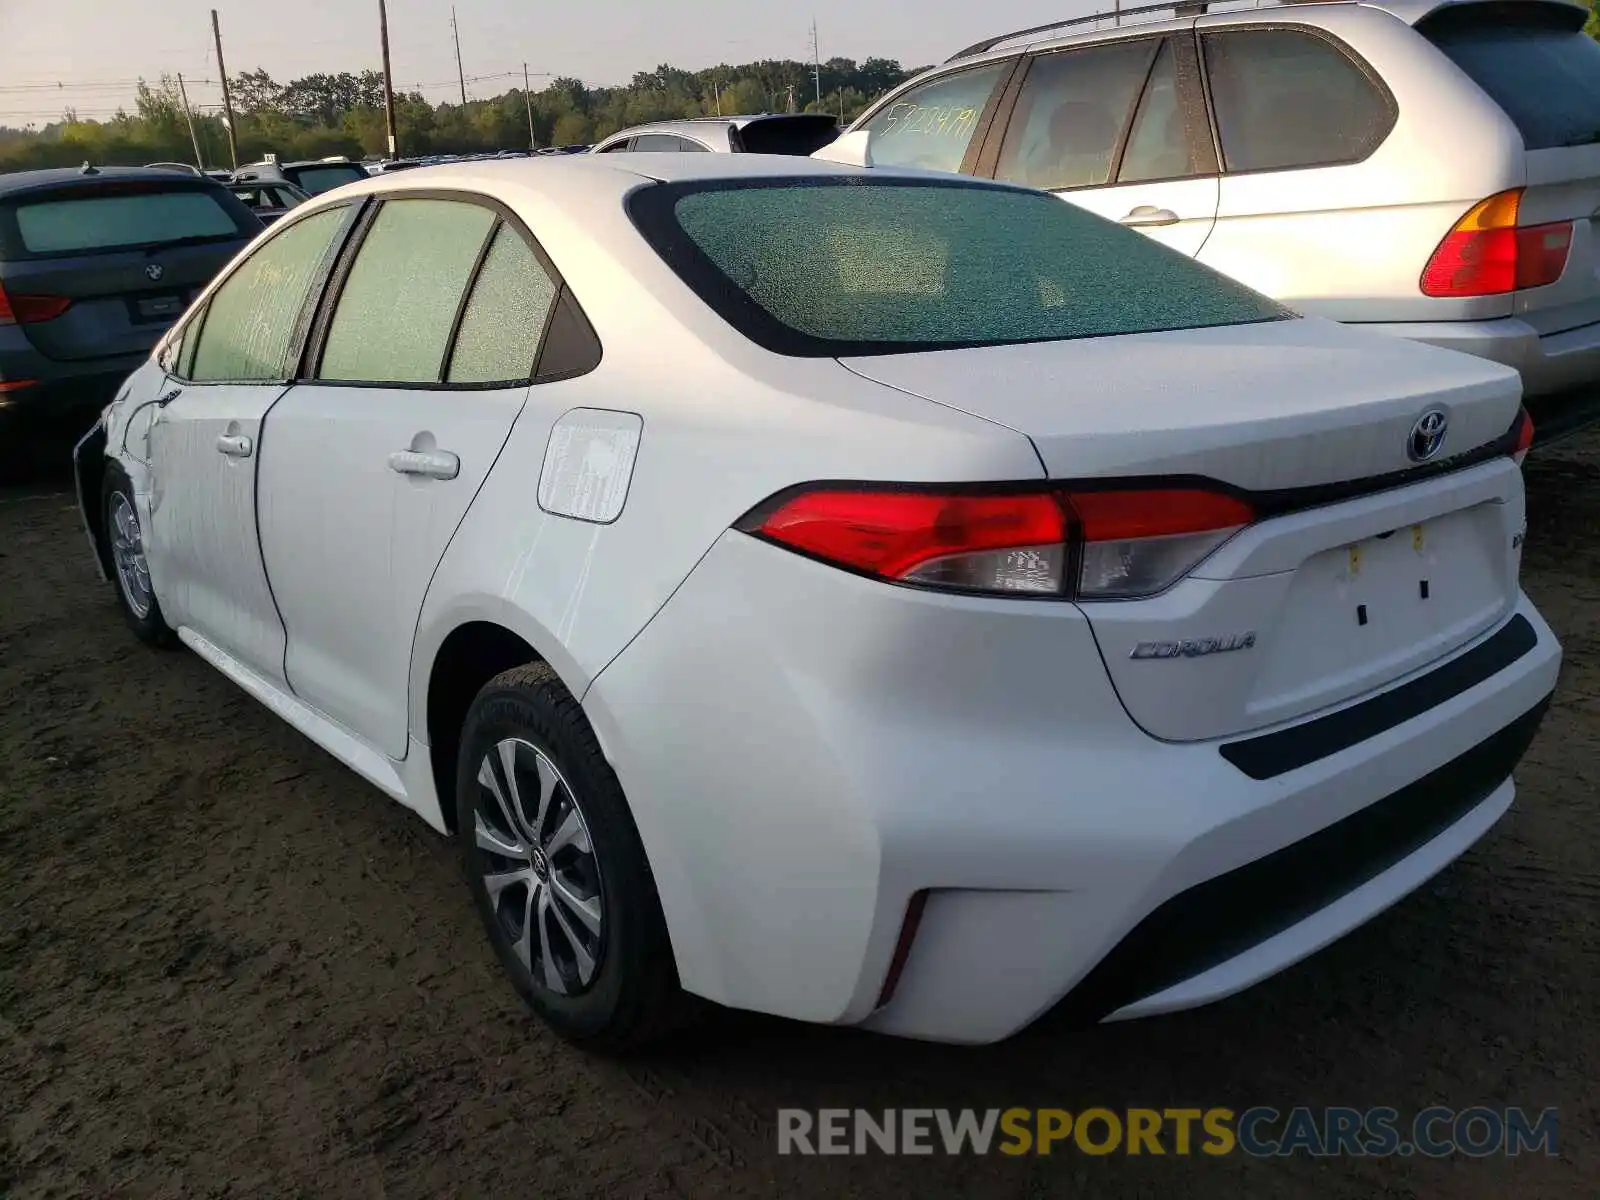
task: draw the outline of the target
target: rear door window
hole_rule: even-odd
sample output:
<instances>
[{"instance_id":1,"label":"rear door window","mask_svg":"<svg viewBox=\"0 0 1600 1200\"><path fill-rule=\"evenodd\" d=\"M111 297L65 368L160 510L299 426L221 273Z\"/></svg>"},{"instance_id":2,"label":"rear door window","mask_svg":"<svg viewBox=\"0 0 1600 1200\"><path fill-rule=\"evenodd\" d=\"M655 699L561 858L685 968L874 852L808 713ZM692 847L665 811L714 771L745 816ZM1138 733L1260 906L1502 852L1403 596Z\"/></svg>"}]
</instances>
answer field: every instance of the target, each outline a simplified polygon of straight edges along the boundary
<instances>
[{"instance_id":1,"label":"rear door window","mask_svg":"<svg viewBox=\"0 0 1600 1200\"><path fill-rule=\"evenodd\" d=\"M260 246L222 283L210 298L192 355L187 345L195 335L185 333L185 349L179 360L191 359L186 376L196 382L282 381L293 375L294 365L288 360L309 290L345 218L347 209L336 206L288 225Z\"/></svg>"},{"instance_id":2,"label":"rear door window","mask_svg":"<svg viewBox=\"0 0 1600 1200\"><path fill-rule=\"evenodd\" d=\"M120 189L104 193L85 188L80 192L58 193L46 199L16 202L12 214L19 248L28 256L58 256L105 251L195 239L232 239L256 232L243 225L223 203L220 192L209 188L161 189Z\"/></svg>"},{"instance_id":3,"label":"rear door window","mask_svg":"<svg viewBox=\"0 0 1600 1200\"><path fill-rule=\"evenodd\" d=\"M1470 5L1444 10L1418 28L1500 106L1515 123L1529 151L1600 142L1600 42L1575 27L1582 14L1574 16L1539 5Z\"/></svg>"},{"instance_id":4,"label":"rear door window","mask_svg":"<svg viewBox=\"0 0 1600 1200\"><path fill-rule=\"evenodd\" d=\"M1171 42L1166 42L1159 51L1133 123L1118 171L1117 183L1139 183L1187 177L1197 173L1180 99L1176 56Z\"/></svg>"},{"instance_id":5,"label":"rear door window","mask_svg":"<svg viewBox=\"0 0 1600 1200\"><path fill-rule=\"evenodd\" d=\"M871 159L878 164L952 172L959 171L983 113L996 87L1013 67L1009 60L944 75L906 92L874 114L861 128L868 131Z\"/></svg>"},{"instance_id":6,"label":"rear door window","mask_svg":"<svg viewBox=\"0 0 1600 1200\"><path fill-rule=\"evenodd\" d=\"M450 200L418 198L385 201L362 243L334 308L317 376L320 380L376 383L425 384L441 381L445 355L464 295L497 217L482 205Z\"/></svg>"},{"instance_id":7,"label":"rear door window","mask_svg":"<svg viewBox=\"0 0 1600 1200\"><path fill-rule=\"evenodd\" d=\"M1138 39L1039 56L1029 69L999 155L995 177L1047 190L1106 185L1110 180L1116 149L1161 43L1152 39Z\"/></svg>"},{"instance_id":8,"label":"rear door window","mask_svg":"<svg viewBox=\"0 0 1600 1200\"><path fill-rule=\"evenodd\" d=\"M503 223L499 226L464 309L446 373L447 382L480 384L522 381L531 377L539 345L558 287L519 232Z\"/></svg>"},{"instance_id":9,"label":"rear door window","mask_svg":"<svg viewBox=\"0 0 1600 1200\"><path fill-rule=\"evenodd\" d=\"M1320 36L1289 29L1240 29L1203 35L1202 46L1226 171L1235 172L1296 169L1355 163L1369 156L1385 140L1397 117L1393 100L1379 82L1342 49Z\"/></svg>"}]
</instances>

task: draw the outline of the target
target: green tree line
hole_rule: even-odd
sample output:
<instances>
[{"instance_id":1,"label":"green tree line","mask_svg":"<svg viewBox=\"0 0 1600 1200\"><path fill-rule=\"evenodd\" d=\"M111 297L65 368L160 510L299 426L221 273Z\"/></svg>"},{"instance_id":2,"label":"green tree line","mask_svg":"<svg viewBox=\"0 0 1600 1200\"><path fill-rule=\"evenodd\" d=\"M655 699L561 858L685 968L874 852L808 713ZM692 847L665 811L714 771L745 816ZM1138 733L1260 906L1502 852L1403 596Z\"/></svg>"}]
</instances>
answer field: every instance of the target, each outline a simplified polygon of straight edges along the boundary
<instances>
[{"instance_id":1,"label":"green tree line","mask_svg":"<svg viewBox=\"0 0 1600 1200\"><path fill-rule=\"evenodd\" d=\"M790 60L765 60L739 66L724 65L692 72L667 65L636 74L626 86L590 88L576 78L558 78L525 97L521 88L462 104L433 104L414 91L394 96L398 142L401 154L464 153L594 142L625 126L656 120L706 115L821 110L851 120L874 98L913 74L892 60L832 58L819 66ZM314 74L281 84L259 67L229 79L240 162L252 161L271 151L286 160L334 155L376 156L388 149L381 73ZM193 140L177 82L165 76L154 83L139 82L134 107L105 121L81 120L69 109L60 121L36 131L0 128L0 171L91 163L123 165L160 161L194 161L196 139L207 167L228 166L227 129L216 112L193 113Z\"/></svg>"}]
</instances>

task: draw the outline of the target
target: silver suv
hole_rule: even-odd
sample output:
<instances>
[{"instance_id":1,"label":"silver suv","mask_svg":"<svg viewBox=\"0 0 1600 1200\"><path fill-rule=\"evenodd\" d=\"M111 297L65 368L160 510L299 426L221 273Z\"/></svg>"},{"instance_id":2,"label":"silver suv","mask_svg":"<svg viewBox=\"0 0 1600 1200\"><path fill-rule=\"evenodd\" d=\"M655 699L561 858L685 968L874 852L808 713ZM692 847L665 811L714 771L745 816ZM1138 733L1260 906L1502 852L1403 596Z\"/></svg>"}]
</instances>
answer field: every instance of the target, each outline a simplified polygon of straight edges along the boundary
<instances>
[{"instance_id":1,"label":"silver suv","mask_svg":"<svg viewBox=\"0 0 1600 1200\"><path fill-rule=\"evenodd\" d=\"M866 142L868 161L1001 178L1040 188L1130 226L1303 311L1490 358L1520 369L1529 395L1600 379L1600 44L1582 32L1588 9L1555 0L1414 0L1256 4L1164 4L1124 10L1116 26L1107 16L1061 22L988 39L905 84L863 114L840 144Z\"/></svg>"}]
</instances>

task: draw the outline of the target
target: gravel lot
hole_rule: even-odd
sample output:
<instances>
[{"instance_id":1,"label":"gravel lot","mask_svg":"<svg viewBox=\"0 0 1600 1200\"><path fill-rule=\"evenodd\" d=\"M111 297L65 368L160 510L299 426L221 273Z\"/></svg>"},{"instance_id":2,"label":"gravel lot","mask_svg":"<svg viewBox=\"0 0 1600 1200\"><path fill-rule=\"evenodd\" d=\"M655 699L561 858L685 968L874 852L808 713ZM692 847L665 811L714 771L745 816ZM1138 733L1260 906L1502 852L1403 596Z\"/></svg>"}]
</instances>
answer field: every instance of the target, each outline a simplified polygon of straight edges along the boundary
<instances>
[{"instance_id":1,"label":"gravel lot","mask_svg":"<svg viewBox=\"0 0 1600 1200\"><path fill-rule=\"evenodd\" d=\"M717 1197L1042 1196L1590 1197L1600 1194L1598 847L1600 843L1600 619L1600 435L1590 434L1541 450L1531 461L1526 585L1565 642L1568 658L1556 703L1520 775L1518 803L1494 833L1425 890L1306 964L1230 1001L1196 1013L1080 1033L1044 1022L1010 1043L978 1050L930 1047L728 1013L674 1054L629 1066L586 1058L557 1042L522 1012L483 939L450 846L188 654L150 652L129 636L92 568L64 483L0 491L0 1154L0 1195ZM1561 1157L1411 1159L1088 1158L1069 1150L1044 1159L778 1158L777 1107L1390 1105L1407 1112L1430 1104L1560 1106Z\"/></svg>"}]
</instances>

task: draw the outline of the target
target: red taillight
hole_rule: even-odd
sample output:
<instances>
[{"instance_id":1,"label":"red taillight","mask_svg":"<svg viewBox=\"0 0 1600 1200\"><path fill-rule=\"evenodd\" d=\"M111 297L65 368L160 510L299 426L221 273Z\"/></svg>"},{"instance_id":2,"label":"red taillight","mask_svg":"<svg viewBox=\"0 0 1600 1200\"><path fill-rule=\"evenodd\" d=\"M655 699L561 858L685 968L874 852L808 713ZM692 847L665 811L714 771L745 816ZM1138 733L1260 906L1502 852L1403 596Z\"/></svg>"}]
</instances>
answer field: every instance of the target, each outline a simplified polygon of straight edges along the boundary
<instances>
[{"instance_id":1,"label":"red taillight","mask_svg":"<svg viewBox=\"0 0 1600 1200\"><path fill-rule=\"evenodd\" d=\"M1570 249L1573 230L1572 221L1562 221L1517 229L1516 286L1518 290L1546 286L1559 280L1565 269Z\"/></svg>"},{"instance_id":2,"label":"red taillight","mask_svg":"<svg viewBox=\"0 0 1600 1200\"><path fill-rule=\"evenodd\" d=\"M1521 464L1534 443L1535 429L1534 422L1525 407L1519 413L1516 445L1513 455L1515 461Z\"/></svg>"},{"instance_id":3,"label":"red taillight","mask_svg":"<svg viewBox=\"0 0 1600 1200\"><path fill-rule=\"evenodd\" d=\"M1446 235L1428 261L1421 278L1421 291L1427 296L1445 298L1496 295L1555 283L1565 270L1572 237L1571 221L1558 222L1518 227L1522 189L1513 189L1485 199L1467 212Z\"/></svg>"},{"instance_id":4,"label":"red taillight","mask_svg":"<svg viewBox=\"0 0 1600 1200\"><path fill-rule=\"evenodd\" d=\"M0 324L26 324L47 321L61 315L73 302L68 298L56 296L24 294L10 294L0 285Z\"/></svg>"},{"instance_id":5,"label":"red taillight","mask_svg":"<svg viewBox=\"0 0 1600 1200\"><path fill-rule=\"evenodd\" d=\"M1093 489L1020 488L1013 491L889 487L853 488L820 486L801 490L748 516L738 527L786 547L845 568L895 581L970 592L1069 596L1081 599L1132 598L1164 590L1255 516L1249 505L1231 495L1200 489Z\"/></svg>"}]
</instances>

